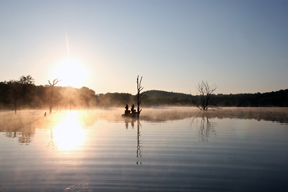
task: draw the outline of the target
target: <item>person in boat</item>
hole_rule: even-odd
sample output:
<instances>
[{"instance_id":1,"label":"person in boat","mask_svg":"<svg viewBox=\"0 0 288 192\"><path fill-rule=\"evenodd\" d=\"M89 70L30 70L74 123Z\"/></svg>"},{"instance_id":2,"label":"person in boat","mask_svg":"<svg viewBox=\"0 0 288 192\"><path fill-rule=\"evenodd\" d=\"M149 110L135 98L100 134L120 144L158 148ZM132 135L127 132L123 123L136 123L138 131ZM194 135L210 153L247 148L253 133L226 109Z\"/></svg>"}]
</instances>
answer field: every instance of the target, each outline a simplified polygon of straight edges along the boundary
<instances>
[{"instance_id":1,"label":"person in boat","mask_svg":"<svg viewBox=\"0 0 288 192\"><path fill-rule=\"evenodd\" d=\"M126 104L125 109L125 114L129 114L131 112L127 109L129 108L128 104Z\"/></svg>"},{"instance_id":2,"label":"person in boat","mask_svg":"<svg viewBox=\"0 0 288 192\"><path fill-rule=\"evenodd\" d=\"M134 109L134 104L132 104L131 108L131 112L134 113L137 111Z\"/></svg>"}]
</instances>

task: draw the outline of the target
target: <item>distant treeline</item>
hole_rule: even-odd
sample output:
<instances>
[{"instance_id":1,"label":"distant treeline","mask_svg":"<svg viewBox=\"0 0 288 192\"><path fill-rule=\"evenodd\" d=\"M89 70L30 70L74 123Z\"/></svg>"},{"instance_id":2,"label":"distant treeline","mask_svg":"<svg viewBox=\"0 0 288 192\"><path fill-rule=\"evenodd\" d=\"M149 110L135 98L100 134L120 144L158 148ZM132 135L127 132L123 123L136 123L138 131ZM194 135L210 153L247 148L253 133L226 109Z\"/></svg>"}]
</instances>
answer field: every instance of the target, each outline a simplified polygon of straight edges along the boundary
<instances>
[{"instance_id":1,"label":"distant treeline","mask_svg":"<svg viewBox=\"0 0 288 192\"><path fill-rule=\"evenodd\" d=\"M49 108L50 103L51 99L51 88L49 85L41 86L43 85L37 86L33 84L24 84L19 82L13 81L8 82L0 82L0 109L14 109L15 103L16 101L17 108L20 109L33 108L37 109ZM70 108L70 106L75 108L84 107L91 107L96 105L96 96L94 91L86 87L79 89L71 87L65 87L55 86L53 96L53 108L55 109Z\"/></svg>"},{"instance_id":2,"label":"distant treeline","mask_svg":"<svg viewBox=\"0 0 288 192\"><path fill-rule=\"evenodd\" d=\"M15 80L0 82L0 110L7 109L15 109L15 103L18 110L19 109L25 109L29 108L38 109L49 109L51 102L51 97L52 87L49 85L44 85L35 86L33 77L29 76L21 76L19 81ZM72 108L73 109L87 108L104 107L124 107L126 103L130 105L133 103L136 103L136 96L126 93L116 93L96 94L94 90L87 88L89 87L76 88L70 87L54 86L53 92L53 96L52 101L54 110L68 109Z\"/></svg>"},{"instance_id":3,"label":"distant treeline","mask_svg":"<svg viewBox=\"0 0 288 192\"><path fill-rule=\"evenodd\" d=\"M231 106L240 107L288 107L288 89L284 90L274 91L266 93L244 94L221 94L213 95L211 99L211 104L221 107L233 107ZM197 100L199 96L193 96L188 94L169 92L154 90L150 90L152 91L147 91L142 94L148 98L146 104L149 105L193 105L191 101L192 99Z\"/></svg>"},{"instance_id":4,"label":"distant treeline","mask_svg":"<svg viewBox=\"0 0 288 192\"><path fill-rule=\"evenodd\" d=\"M53 110L69 109L70 107L73 109L84 108L107 107L124 107L126 102L130 107L132 103L136 104L136 96L128 93L116 93L96 94L95 91L86 87L79 88L55 86L53 96ZM16 103L17 109L31 108L36 109L42 109L47 108L48 110L51 100L51 86L47 85L42 85L36 86L32 77L30 76L22 76L18 82L16 80L0 82L0 109L14 109ZM225 95L223 94L213 95L211 102L211 104L215 104L220 107L230 106L243 107L268 107L272 106L279 107L288 107L288 89L274 92L250 94L235 94ZM141 94L142 106L161 106L165 105L174 106L192 106L193 104L191 98L195 99L199 96L192 96L188 94L170 92L154 90L144 92Z\"/></svg>"}]
</instances>

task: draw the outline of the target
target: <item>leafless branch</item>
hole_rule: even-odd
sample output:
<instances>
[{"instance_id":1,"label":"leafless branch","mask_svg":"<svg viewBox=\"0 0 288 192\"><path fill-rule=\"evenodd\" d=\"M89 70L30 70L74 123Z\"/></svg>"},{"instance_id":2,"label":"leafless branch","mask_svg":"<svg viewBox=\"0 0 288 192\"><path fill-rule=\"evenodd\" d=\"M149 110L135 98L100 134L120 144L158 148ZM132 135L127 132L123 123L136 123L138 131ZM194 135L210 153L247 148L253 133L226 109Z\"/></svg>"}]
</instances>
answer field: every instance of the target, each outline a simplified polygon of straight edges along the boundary
<instances>
[{"instance_id":1,"label":"leafless branch","mask_svg":"<svg viewBox=\"0 0 288 192\"><path fill-rule=\"evenodd\" d=\"M217 89L217 86L215 85L210 86L207 81L205 82L203 81L197 84L199 85L196 87L198 94L199 92L199 97L198 101L196 101L191 97L193 103L201 110L208 110L208 108L214 107L216 106L211 104L211 99L215 90Z\"/></svg>"},{"instance_id":2,"label":"leafless branch","mask_svg":"<svg viewBox=\"0 0 288 192\"><path fill-rule=\"evenodd\" d=\"M57 78L53 80L53 83L49 82L51 81L49 79L48 82L51 87L51 91L50 106L50 115L52 112L53 98L53 90L55 85L61 81L63 80L58 80L58 78Z\"/></svg>"}]
</instances>

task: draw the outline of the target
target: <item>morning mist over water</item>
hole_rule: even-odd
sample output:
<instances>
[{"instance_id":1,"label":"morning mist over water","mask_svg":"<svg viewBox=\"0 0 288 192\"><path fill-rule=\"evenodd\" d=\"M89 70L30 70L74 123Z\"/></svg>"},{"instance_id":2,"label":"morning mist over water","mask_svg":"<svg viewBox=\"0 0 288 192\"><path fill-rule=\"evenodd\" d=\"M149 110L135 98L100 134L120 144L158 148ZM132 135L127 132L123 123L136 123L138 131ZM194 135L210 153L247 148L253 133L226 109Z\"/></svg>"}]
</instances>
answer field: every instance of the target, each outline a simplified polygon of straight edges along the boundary
<instances>
[{"instance_id":1,"label":"morning mist over water","mask_svg":"<svg viewBox=\"0 0 288 192\"><path fill-rule=\"evenodd\" d=\"M174 0L110 0L84 1L80 0L16 1L0 0L0 191L19 192L93 192L127 191L160 192L191 192L288 192L288 165L288 64L288 0L256 0L250 1L204 0L198 1Z\"/></svg>"},{"instance_id":2,"label":"morning mist over water","mask_svg":"<svg viewBox=\"0 0 288 192\"><path fill-rule=\"evenodd\" d=\"M187 107L163 107L161 108L144 108L140 118L134 118L120 117L124 110L118 108L102 110L54 111L51 115L43 116L43 111L35 110L19 111L16 115L11 112L1 112L0 149L1 154L0 165L0 185L2 190L13 191L133 191L189 191L193 190L204 191L262 191L268 190L285 191L287 187L286 181L288 169L286 169L288 140L287 108L224 108L220 112L214 111L202 112L195 108Z\"/></svg>"}]
</instances>

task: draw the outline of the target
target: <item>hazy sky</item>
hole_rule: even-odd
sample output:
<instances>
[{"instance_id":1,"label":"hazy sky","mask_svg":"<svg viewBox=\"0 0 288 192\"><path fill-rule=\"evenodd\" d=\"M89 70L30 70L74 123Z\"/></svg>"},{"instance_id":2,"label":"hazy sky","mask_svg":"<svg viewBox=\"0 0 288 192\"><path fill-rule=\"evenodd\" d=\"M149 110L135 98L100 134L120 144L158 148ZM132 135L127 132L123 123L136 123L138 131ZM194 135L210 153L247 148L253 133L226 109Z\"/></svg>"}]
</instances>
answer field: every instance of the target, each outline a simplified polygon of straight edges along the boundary
<instances>
[{"instance_id":1,"label":"hazy sky","mask_svg":"<svg viewBox=\"0 0 288 192\"><path fill-rule=\"evenodd\" d=\"M202 80L218 85L217 93L250 93L275 91L288 88L288 1L266 0L192 0L188 1L174 0L150 0L112 1L106 0L94 1L52 0L46 1L36 0L32 1L22 0L0 0L0 81L17 79L22 75L30 75L34 78L37 85L48 84L48 81L58 77L63 81L58 85L86 86L96 91L96 93L121 92L136 93L136 80L137 74L143 76L144 91L153 89L196 94L195 87ZM70 62L63 62L70 57Z\"/></svg>"}]
</instances>

